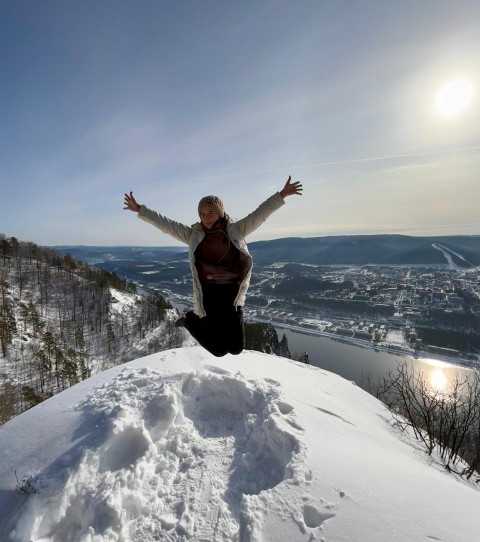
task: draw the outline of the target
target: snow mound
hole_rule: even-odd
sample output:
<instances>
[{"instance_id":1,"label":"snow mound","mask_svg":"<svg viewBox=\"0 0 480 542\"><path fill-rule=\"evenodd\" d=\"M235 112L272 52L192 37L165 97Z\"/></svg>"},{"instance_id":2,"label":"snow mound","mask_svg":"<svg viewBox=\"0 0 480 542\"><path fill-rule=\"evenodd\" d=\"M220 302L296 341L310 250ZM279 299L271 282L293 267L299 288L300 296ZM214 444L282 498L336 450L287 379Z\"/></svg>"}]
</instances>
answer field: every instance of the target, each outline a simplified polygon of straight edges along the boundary
<instances>
[{"instance_id":1,"label":"snow mound","mask_svg":"<svg viewBox=\"0 0 480 542\"><path fill-rule=\"evenodd\" d=\"M34 498L35 502L18 520L18 525L29 525L29 539L50 541L173 540L194 538L199 541L222 540L255 540L247 534L255 531L255 516L244 496L262 494L264 507L269 505L269 490L286 480L298 483L308 477L302 443L295 433L299 431L292 408L282 400L277 384L248 380L241 376L208 371L179 375L166 380L160 372L148 368L136 369L126 368L114 379L80 402L78 406L83 418L82 427L96 430L87 437L97 445L89 446L73 469L60 473L56 469L44 490ZM306 524L317 525L321 521L313 510L306 508ZM24 533L19 531L11 540L25 540Z\"/></svg>"},{"instance_id":2,"label":"snow mound","mask_svg":"<svg viewBox=\"0 0 480 542\"><path fill-rule=\"evenodd\" d=\"M354 384L321 369L275 356L245 351L241 355L216 358L199 347L163 351L102 372L51 398L0 427L0 541L5 542L345 542L368 542L438 540L445 542L477 542L480 493L476 487L446 472L412 437L393 426L387 408ZM20 481L31 475L28 495L16 492L16 472Z\"/></svg>"}]
</instances>

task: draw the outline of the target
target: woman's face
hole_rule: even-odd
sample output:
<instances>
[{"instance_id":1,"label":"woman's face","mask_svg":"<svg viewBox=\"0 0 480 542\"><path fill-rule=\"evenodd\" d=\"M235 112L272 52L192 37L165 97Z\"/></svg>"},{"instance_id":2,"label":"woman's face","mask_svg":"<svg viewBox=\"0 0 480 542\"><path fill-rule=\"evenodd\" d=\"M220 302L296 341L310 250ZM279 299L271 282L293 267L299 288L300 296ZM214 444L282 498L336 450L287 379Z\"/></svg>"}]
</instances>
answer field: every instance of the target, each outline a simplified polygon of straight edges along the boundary
<instances>
[{"instance_id":1,"label":"woman's face","mask_svg":"<svg viewBox=\"0 0 480 542\"><path fill-rule=\"evenodd\" d=\"M220 217L218 214L213 211L209 209L202 209L200 215L201 222L205 228L210 229Z\"/></svg>"}]
</instances>

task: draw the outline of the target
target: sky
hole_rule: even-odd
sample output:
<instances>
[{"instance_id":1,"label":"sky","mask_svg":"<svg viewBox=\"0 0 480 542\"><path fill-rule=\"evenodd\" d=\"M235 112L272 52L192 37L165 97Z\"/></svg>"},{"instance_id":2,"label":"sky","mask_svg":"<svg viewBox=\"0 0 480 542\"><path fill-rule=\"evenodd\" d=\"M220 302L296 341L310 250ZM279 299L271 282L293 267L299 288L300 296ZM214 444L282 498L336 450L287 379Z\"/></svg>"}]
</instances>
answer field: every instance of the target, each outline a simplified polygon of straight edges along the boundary
<instances>
[{"instance_id":1,"label":"sky","mask_svg":"<svg viewBox=\"0 0 480 542\"><path fill-rule=\"evenodd\" d=\"M110 0L0 0L0 233L44 245L112 245L173 246L179 243L123 209L123 194L132 190L138 201L168 217L190 225L198 220L197 203L204 195L218 194L231 218L242 218L283 186L289 175L303 183L305 195L288 197L285 204L249 240L353 234L480 235L480 4L477 0L330 1ZM435 105L437 93L446 83L459 78L468 81L473 93L469 104L459 115L445 116Z\"/></svg>"}]
</instances>

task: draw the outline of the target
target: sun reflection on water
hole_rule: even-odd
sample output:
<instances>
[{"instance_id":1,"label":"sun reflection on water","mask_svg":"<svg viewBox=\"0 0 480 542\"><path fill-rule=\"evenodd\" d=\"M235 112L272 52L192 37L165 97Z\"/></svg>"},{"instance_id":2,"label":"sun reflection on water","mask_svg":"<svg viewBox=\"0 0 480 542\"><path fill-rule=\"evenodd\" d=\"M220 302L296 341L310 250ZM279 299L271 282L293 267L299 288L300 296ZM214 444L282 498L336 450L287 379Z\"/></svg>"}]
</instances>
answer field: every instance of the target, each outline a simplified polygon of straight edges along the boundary
<instances>
[{"instance_id":1,"label":"sun reflection on water","mask_svg":"<svg viewBox=\"0 0 480 542\"><path fill-rule=\"evenodd\" d=\"M438 392L442 392L446 391L449 380L443 369L439 368L435 368L430 372L429 376L430 384L433 389Z\"/></svg>"},{"instance_id":2,"label":"sun reflection on water","mask_svg":"<svg viewBox=\"0 0 480 542\"><path fill-rule=\"evenodd\" d=\"M448 393L450 387L454 376L454 371L455 369L450 363L435 359L434 358L421 358L420 362L424 365L423 373L427 382L431 388L431 393L435 394L440 393Z\"/></svg>"}]
</instances>

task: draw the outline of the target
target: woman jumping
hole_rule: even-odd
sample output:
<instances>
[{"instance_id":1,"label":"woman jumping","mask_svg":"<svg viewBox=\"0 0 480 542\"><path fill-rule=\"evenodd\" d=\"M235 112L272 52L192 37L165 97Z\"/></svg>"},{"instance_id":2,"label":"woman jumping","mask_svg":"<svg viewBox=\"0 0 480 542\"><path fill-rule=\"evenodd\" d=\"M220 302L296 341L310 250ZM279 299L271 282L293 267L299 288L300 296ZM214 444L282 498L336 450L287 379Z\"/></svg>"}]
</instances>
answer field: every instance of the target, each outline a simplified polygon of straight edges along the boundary
<instances>
[{"instance_id":1,"label":"woman jumping","mask_svg":"<svg viewBox=\"0 0 480 542\"><path fill-rule=\"evenodd\" d=\"M270 197L253 212L241 220L234 221L225 213L222 201L217 196L207 196L201 199L198 205L199 222L189 226L174 221L136 202L132 192L125 194L125 209L138 213L138 217L189 246L189 258L193 281L193 309L175 323L179 327L185 327L196 340L207 350L216 356L223 356L228 353L239 354L245 346L245 337L243 321L243 307L251 277L253 261L244 238L257 229L270 215L284 204L284 198L291 195L302 195L302 184L298 181L291 183L290 176L283 189Z\"/></svg>"}]
</instances>

